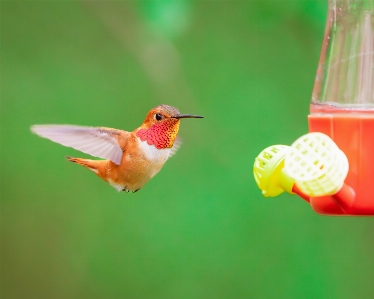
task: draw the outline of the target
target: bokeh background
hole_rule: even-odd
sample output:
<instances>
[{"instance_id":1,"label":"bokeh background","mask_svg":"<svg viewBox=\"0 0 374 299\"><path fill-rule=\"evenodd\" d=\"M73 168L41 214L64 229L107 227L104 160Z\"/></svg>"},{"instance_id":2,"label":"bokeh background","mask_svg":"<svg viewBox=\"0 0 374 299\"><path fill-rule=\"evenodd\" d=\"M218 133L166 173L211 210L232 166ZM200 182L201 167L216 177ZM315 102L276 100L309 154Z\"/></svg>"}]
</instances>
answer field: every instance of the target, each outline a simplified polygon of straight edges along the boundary
<instances>
[{"instance_id":1,"label":"bokeh background","mask_svg":"<svg viewBox=\"0 0 374 299\"><path fill-rule=\"evenodd\" d=\"M316 215L307 204L295 196L283 195L276 198L263 198L253 179L252 170L254 159L261 150L272 144L290 144L299 136L307 132L307 114L322 41L328 1L253 0L249 1L1 1L1 298L164 298L374 298L374 224L371 218L328 217ZM160 173L136 194L119 193L83 168L66 162L65 155L84 157L81 153L40 138L30 132L30 125L49 123L103 126L132 130L139 126L149 109L162 103L177 106L181 112L205 115L205 120L182 120L180 132L184 142L177 155L170 159Z\"/></svg>"}]
</instances>

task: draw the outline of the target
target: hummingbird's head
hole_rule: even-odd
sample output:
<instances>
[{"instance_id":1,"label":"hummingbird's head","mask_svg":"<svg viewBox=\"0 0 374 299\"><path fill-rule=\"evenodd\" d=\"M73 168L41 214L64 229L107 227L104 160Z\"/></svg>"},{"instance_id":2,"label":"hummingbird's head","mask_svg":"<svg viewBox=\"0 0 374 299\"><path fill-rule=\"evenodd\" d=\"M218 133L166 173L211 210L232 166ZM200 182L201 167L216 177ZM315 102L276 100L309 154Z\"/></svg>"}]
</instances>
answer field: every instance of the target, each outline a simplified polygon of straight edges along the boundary
<instances>
[{"instance_id":1,"label":"hummingbird's head","mask_svg":"<svg viewBox=\"0 0 374 299\"><path fill-rule=\"evenodd\" d=\"M160 105L150 110L147 115L143 123L138 130L136 134L142 141L146 141L150 145L155 145L158 149L167 148L171 148L173 145L178 132L181 118L204 118L201 116L186 114L181 114L177 108L171 106L165 105Z\"/></svg>"}]
</instances>

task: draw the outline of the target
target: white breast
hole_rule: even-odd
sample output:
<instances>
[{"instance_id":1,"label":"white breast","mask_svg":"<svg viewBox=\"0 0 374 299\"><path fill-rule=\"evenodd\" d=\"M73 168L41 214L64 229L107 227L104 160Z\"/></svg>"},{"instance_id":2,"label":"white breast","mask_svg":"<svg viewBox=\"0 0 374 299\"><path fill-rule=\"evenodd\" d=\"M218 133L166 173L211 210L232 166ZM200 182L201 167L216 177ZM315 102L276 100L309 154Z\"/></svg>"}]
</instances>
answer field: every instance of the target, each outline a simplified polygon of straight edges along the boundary
<instances>
[{"instance_id":1,"label":"white breast","mask_svg":"<svg viewBox=\"0 0 374 299\"><path fill-rule=\"evenodd\" d=\"M139 138L138 141L139 148L143 153L146 159L152 163L154 167L151 167L154 169L154 173L150 174L152 178L161 168L169 157L171 149L170 148L162 149L157 149L154 145L150 145L145 141L141 141Z\"/></svg>"}]
</instances>

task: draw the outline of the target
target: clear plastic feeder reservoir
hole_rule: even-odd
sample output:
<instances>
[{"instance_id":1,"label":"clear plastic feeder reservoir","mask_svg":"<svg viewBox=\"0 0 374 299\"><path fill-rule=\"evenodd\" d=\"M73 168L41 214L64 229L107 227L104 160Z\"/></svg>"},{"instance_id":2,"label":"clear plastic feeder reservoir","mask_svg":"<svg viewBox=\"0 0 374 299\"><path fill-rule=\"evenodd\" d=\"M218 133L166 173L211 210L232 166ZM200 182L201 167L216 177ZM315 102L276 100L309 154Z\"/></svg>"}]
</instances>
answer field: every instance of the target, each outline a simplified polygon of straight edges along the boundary
<instances>
[{"instance_id":1,"label":"clear plastic feeder reservoir","mask_svg":"<svg viewBox=\"0 0 374 299\"><path fill-rule=\"evenodd\" d=\"M353 189L355 196L346 203L342 203L329 196L310 197L310 203L313 209L320 214L337 215L374 215L374 0L330 0L326 27L319 64L312 96L309 119L309 132L321 132L329 136L348 158L349 168L345 183Z\"/></svg>"}]
</instances>

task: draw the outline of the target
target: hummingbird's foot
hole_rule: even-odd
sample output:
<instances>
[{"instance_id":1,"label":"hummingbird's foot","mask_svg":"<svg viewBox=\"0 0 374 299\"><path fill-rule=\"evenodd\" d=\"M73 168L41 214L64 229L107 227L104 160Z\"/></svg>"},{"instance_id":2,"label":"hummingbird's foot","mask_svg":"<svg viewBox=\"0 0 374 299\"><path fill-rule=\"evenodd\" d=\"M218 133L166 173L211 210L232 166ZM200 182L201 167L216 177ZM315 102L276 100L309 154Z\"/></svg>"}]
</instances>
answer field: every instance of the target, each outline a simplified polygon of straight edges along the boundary
<instances>
[{"instance_id":1,"label":"hummingbird's foot","mask_svg":"<svg viewBox=\"0 0 374 299\"><path fill-rule=\"evenodd\" d=\"M140 189L140 188L134 191L132 192L134 193L138 192Z\"/></svg>"},{"instance_id":2,"label":"hummingbird's foot","mask_svg":"<svg viewBox=\"0 0 374 299\"><path fill-rule=\"evenodd\" d=\"M127 185L126 187L121 190L124 191L127 193L129 193L130 190L127 189Z\"/></svg>"}]
</instances>

